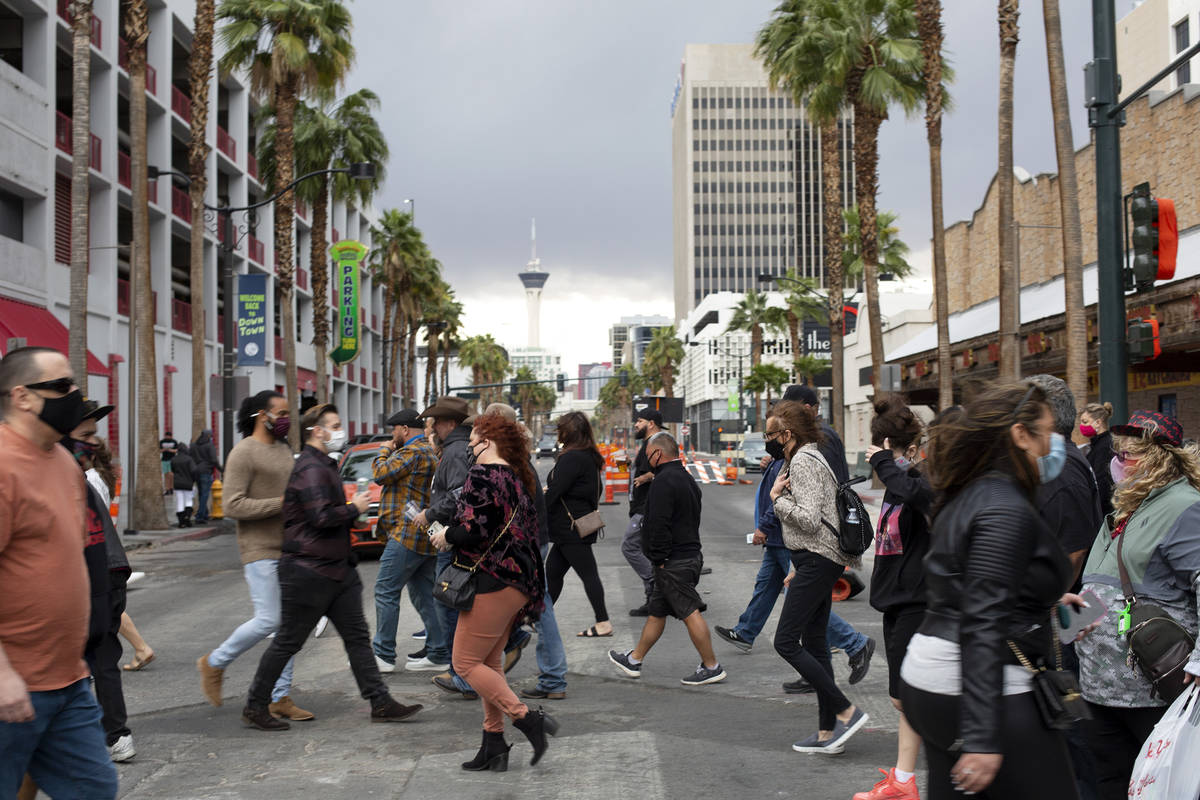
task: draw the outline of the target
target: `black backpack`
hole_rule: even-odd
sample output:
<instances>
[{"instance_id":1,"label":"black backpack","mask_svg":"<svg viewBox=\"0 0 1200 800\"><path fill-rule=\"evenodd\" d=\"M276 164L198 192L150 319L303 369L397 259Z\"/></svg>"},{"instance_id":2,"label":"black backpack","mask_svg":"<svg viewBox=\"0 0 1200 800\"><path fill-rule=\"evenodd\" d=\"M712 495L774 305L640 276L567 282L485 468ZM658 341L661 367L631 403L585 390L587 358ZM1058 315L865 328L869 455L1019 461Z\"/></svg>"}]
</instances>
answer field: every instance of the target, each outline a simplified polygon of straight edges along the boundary
<instances>
[{"instance_id":1,"label":"black backpack","mask_svg":"<svg viewBox=\"0 0 1200 800\"><path fill-rule=\"evenodd\" d=\"M874 528L868 512L857 493L851 487L866 480L868 476L859 476L844 482L838 482L833 470L823 458L816 459L825 466L835 483L835 500L839 518L839 525L835 528L829 521L822 519L822 523L834 534L840 550L848 555L857 557L863 554L871 546L874 536Z\"/></svg>"}]
</instances>

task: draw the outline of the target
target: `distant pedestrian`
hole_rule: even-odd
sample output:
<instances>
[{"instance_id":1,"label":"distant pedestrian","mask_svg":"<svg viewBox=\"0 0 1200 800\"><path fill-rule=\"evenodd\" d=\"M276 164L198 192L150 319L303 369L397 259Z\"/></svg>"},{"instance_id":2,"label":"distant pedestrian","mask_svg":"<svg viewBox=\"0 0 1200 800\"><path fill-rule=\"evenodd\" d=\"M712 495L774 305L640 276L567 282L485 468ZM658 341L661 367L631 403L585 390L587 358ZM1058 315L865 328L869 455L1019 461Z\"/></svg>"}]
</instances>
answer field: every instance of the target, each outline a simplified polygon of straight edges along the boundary
<instances>
[{"instance_id":1,"label":"distant pedestrian","mask_svg":"<svg viewBox=\"0 0 1200 800\"><path fill-rule=\"evenodd\" d=\"M603 529L583 537L576 529L573 521L597 510L603 488L602 475L604 460L596 445L590 422L581 412L568 412L557 419L557 436L562 449L547 481L546 501L551 547L545 564L552 603L560 597L566 572L573 568L582 582L596 622L576 636L587 638L611 636L613 631L605 603L605 592L592 548Z\"/></svg>"},{"instance_id":2,"label":"distant pedestrian","mask_svg":"<svg viewBox=\"0 0 1200 800\"><path fill-rule=\"evenodd\" d=\"M636 647L629 651L609 650L609 659L625 674L636 679L641 676L644 659L663 634L667 615L682 620L701 661L695 671L681 679L681 684L693 686L711 684L725 680L726 673L714 655L708 625L701 614L703 603L697 590L703 563L699 528L701 513L701 493L695 481L682 467L677 441L664 432L647 444L647 457L656 477L650 487L642 529L644 553L655 569L648 615Z\"/></svg>"},{"instance_id":3,"label":"distant pedestrian","mask_svg":"<svg viewBox=\"0 0 1200 800\"><path fill-rule=\"evenodd\" d=\"M164 483L164 495L170 495L173 489L171 464L175 455L178 451L179 442L174 438L171 431L167 430L164 434L164 437L159 442Z\"/></svg>"},{"instance_id":4,"label":"distant pedestrian","mask_svg":"<svg viewBox=\"0 0 1200 800\"><path fill-rule=\"evenodd\" d=\"M464 770L506 771L510 746L504 740L504 716L508 716L529 741L533 749L532 765L539 763L547 747L547 736L556 734L559 724L540 708L533 710L520 701L506 682L502 665L503 650L513 627L539 618L542 610L545 582L537 538L537 519L533 496L535 474L529 460L528 436L520 425L497 414L485 414L477 418L468 443L476 463L470 468L457 503L456 525L431 536L434 545L449 552L455 563L475 565L475 598L470 609L459 614L453 656L455 669L481 696L484 714L482 743L474 759L461 765Z\"/></svg>"},{"instance_id":5,"label":"distant pedestrian","mask_svg":"<svg viewBox=\"0 0 1200 800\"><path fill-rule=\"evenodd\" d=\"M194 506L196 465L186 444L178 443L176 454L171 463L172 470L177 523L179 528L191 527Z\"/></svg>"},{"instance_id":6,"label":"distant pedestrian","mask_svg":"<svg viewBox=\"0 0 1200 800\"><path fill-rule=\"evenodd\" d=\"M212 432L206 429L201 431L190 450L195 465L194 472L196 494L195 499L195 523L204 524L210 522L210 509L211 491L214 480L214 474L220 472L220 463L212 438Z\"/></svg>"},{"instance_id":7,"label":"distant pedestrian","mask_svg":"<svg viewBox=\"0 0 1200 800\"><path fill-rule=\"evenodd\" d=\"M834 586L846 566L859 567L860 559L842 552L833 522L840 519L835 500L837 482L818 447L822 437L813 408L797 402L782 401L772 409L764 434L767 441L779 441L783 446L788 468L782 469L770 493L783 528L783 541L791 552L792 571L785 580L788 589L773 641L777 653L788 662L815 691L818 699L818 732L792 745L797 752L831 754L843 752L845 743L866 723L868 716L844 695L835 682L826 636Z\"/></svg>"},{"instance_id":8,"label":"distant pedestrian","mask_svg":"<svg viewBox=\"0 0 1200 800\"><path fill-rule=\"evenodd\" d=\"M73 458L57 443L74 429L84 414L83 398L65 356L47 347L12 348L0 362L0 494L0 796L11 797L21 785L27 772L50 797L116 798L118 781L105 741L100 708L88 685L88 668L82 656L87 639L89 614L89 579L84 554L87 499L85 478Z\"/></svg>"},{"instance_id":9,"label":"distant pedestrian","mask_svg":"<svg viewBox=\"0 0 1200 800\"><path fill-rule=\"evenodd\" d=\"M93 686L103 713L101 720L111 759L116 762L127 762L136 755L131 731L128 726L126 706L119 667L122 649L118 635L126 605L126 585L131 571L124 549L111 518L106 497L89 484L87 507L87 545L84 550L91 581L92 607L85 656L93 677ZM113 410L113 406L102 406L89 399L84 406L85 416L68 437L63 440L85 473L93 468L97 442L97 423Z\"/></svg>"},{"instance_id":10,"label":"distant pedestrian","mask_svg":"<svg viewBox=\"0 0 1200 800\"><path fill-rule=\"evenodd\" d=\"M466 401L455 396L443 396L420 415L427 421L431 420L434 433L433 444L441 452L431 487L429 506L421 511L413 522L423 530L435 523L448 527L456 523L457 500L470 466L470 451L467 445L473 428L465 423L470 411ZM460 695L466 699L475 699L477 695L470 686L453 668L453 647L458 616L457 611L439 603L436 607L450 649L451 669L432 677L432 682L445 691ZM439 552L435 566L439 574L453 559L449 552Z\"/></svg>"},{"instance_id":11,"label":"distant pedestrian","mask_svg":"<svg viewBox=\"0 0 1200 800\"><path fill-rule=\"evenodd\" d=\"M1109 422L1114 409L1110 402L1087 404L1080 418L1079 432L1089 440L1086 456L1094 474L1099 488L1102 515L1106 516L1113 511L1112 497L1114 490L1114 479L1110 468L1114 457L1112 434L1109 429Z\"/></svg>"},{"instance_id":12,"label":"distant pedestrian","mask_svg":"<svg viewBox=\"0 0 1200 800\"><path fill-rule=\"evenodd\" d=\"M634 425L634 438L641 443L635 456L632 475L630 479L629 512L629 522L621 544L621 552L642 582L647 602L629 612L630 616L648 616L648 599L651 592L654 570L643 552L641 531L650 482L654 479L654 473L647 461L647 444L663 431L663 420L659 410L647 407L636 411Z\"/></svg>"},{"instance_id":13,"label":"distant pedestrian","mask_svg":"<svg viewBox=\"0 0 1200 800\"><path fill-rule=\"evenodd\" d=\"M826 635L827 644L832 649L839 649L846 655L850 672L848 683L854 686L866 677L877 645L875 640L859 632L848 622L831 609ZM815 417L821 437L816 447L840 484L849 481L849 472L843 442L833 427L820 417L820 403L815 391L807 385L791 385L785 391L783 400L799 402L808 408ZM784 688L788 693L809 693L814 689L801 677L790 683L785 683Z\"/></svg>"},{"instance_id":14,"label":"distant pedestrian","mask_svg":"<svg viewBox=\"0 0 1200 800\"><path fill-rule=\"evenodd\" d=\"M245 578L254 608L254 617L243 623L215 650L199 658L197 664L205 697L213 706L221 706L224 670L239 656L278 630L280 623L280 589L278 566L283 540L283 496L295 465L287 437L291 426L286 398L276 392L264 390L244 400L238 412L237 427L243 438L230 452L225 471L224 514L237 522L237 540ZM296 721L312 720L316 715L295 705L290 696L293 663L289 662L282 670L271 694L271 713Z\"/></svg>"},{"instance_id":15,"label":"distant pedestrian","mask_svg":"<svg viewBox=\"0 0 1200 800\"><path fill-rule=\"evenodd\" d=\"M322 617L327 617L340 635L362 697L371 703L371 722L394 722L409 718L423 707L419 705L404 706L391 697L376 666L362 604L362 584L355 566L357 559L351 544L350 529L356 517L368 510L369 494L360 491L347 503L341 477L328 455L341 450L347 440L336 406L321 403L306 413L301 421L306 442L288 482L282 508L285 526L279 570L282 618L277 634L260 659L242 714L244 723L264 731L287 730L290 724L271 715L272 689Z\"/></svg>"},{"instance_id":16,"label":"distant pedestrian","mask_svg":"<svg viewBox=\"0 0 1200 800\"><path fill-rule=\"evenodd\" d=\"M428 506L431 484L437 465L432 446L425 438L419 413L414 409L403 409L389 417L386 422L393 437L382 444L372 464L374 481L381 486L377 530L388 538L380 561L374 589L376 625L373 647L378 669L384 673L394 672L397 660L396 639L401 594L406 586L411 601L426 629L426 655L410 659L404 666L409 671L445 671L450 665L449 647L432 594L436 571L436 552L425 530L406 517L406 506L411 503L420 510Z\"/></svg>"},{"instance_id":17,"label":"distant pedestrian","mask_svg":"<svg viewBox=\"0 0 1200 800\"><path fill-rule=\"evenodd\" d=\"M883 772L885 777L868 792L855 793L853 800L920 800L915 775L921 739L908 722L900 701L900 670L909 642L925 616L924 558L930 547L930 518L934 495L929 479L919 464L924 425L899 396L885 395L874 401L875 415L870 424L871 445L866 452L870 464L885 489L875 537L875 556L869 596L872 607L883 614L883 638L888 670L888 695L899 714L896 766Z\"/></svg>"}]
</instances>

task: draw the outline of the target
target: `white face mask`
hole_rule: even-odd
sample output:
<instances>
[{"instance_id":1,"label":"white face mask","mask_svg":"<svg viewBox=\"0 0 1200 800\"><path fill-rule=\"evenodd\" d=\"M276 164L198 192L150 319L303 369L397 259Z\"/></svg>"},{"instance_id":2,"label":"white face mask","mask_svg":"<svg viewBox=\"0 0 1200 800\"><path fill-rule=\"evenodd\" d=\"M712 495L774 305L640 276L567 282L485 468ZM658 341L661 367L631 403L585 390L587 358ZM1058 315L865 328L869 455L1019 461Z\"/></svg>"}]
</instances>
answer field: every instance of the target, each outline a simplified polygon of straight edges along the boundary
<instances>
[{"instance_id":1,"label":"white face mask","mask_svg":"<svg viewBox=\"0 0 1200 800\"><path fill-rule=\"evenodd\" d=\"M340 452L345 445L347 436L345 430L336 430L332 431L327 431L330 437L325 444L327 450L331 452Z\"/></svg>"}]
</instances>

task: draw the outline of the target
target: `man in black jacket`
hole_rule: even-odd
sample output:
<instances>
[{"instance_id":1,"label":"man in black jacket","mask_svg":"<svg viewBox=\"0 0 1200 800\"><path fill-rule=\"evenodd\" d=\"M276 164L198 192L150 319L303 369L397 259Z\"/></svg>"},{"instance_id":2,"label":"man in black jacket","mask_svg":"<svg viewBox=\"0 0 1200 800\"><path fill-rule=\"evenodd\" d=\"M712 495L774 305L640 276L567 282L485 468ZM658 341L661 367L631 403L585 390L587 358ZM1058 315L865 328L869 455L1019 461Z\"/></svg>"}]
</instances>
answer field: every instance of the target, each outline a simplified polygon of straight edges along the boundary
<instances>
[{"instance_id":1,"label":"man in black jacket","mask_svg":"<svg viewBox=\"0 0 1200 800\"><path fill-rule=\"evenodd\" d=\"M398 722L418 712L422 705L404 706L390 696L376 665L362 603L362 585L355 566L357 560L351 547L350 528L355 518L368 509L368 493L359 492L347 503L341 478L328 454L344 446L345 436L336 407L328 403L314 407L301 420L306 443L296 463L283 498L284 533L281 558L278 566L281 594L281 624L274 639L261 658L241 717L246 724L264 731L288 730L290 723L273 717L268 710L271 692L285 665L301 648L320 618L328 617L340 635L362 696L371 702L371 722Z\"/></svg>"},{"instance_id":2,"label":"man in black jacket","mask_svg":"<svg viewBox=\"0 0 1200 800\"><path fill-rule=\"evenodd\" d=\"M436 522L451 528L455 523L458 495L465 481L471 462L468 443L472 430L465 422L470 413L468 403L459 397L443 396L421 414L421 418L432 419L436 445L440 448L440 459L433 478L430 505L414 518L414 525L426 527ZM461 694L465 699L476 699L477 695L465 681L451 669L432 678L433 683L445 691ZM435 603L435 611L439 615L452 658L453 642L457 625L458 612L440 603ZM453 552L438 553L436 567L438 575L453 559Z\"/></svg>"},{"instance_id":3,"label":"man in black jacket","mask_svg":"<svg viewBox=\"0 0 1200 800\"><path fill-rule=\"evenodd\" d=\"M647 447L650 441L664 432L662 426L663 421L659 411L652 408L643 408L636 413L634 438L642 442L635 457L633 473L630 483L629 512L630 520L621 544L621 550L628 563L643 582L647 602L629 612L630 616L647 616L653 580L654 570L643 551L642 529L646 504L651 482L655 477L647 458Z\"/></svg>"},{"instance_id":4,"label":"man in black jacket","mask_svg":"<svg viewBox=\"0 0 1200 800\"><path fill-rule=\"evenodd\" d=\"M667 615L683 620L693 644L701 657L701 663L694 673L680 680L684 685L702 685L722 681L727 676L713 653L709 628L700 611L703 603L696 589L703 564L699 534L701 507L701 492L678 458L679 448L675 440L664 431L646 445L647 457L655 476L650 486L642 529L643 551L654 568L653 586L648 603L649 614L636 647L628 652L609 651L609 659L629 677L640 678L643 660L664 631Z\"/></svg>"},{"instance_id":5,"label":"man in black jacket","mask_svg":"<svg viewBox=\"0 0 1200 800\"><path fill-rule=\"evenodd\" d=\"M214 470L220 471L219 460L213 443L211 431L206 429L200 433L191 449L192 458L195 463L194 475L196 487L195 507L196 511L194 522L198 524L208 523L209 519L209 506Z\"/></svg>"}]
</instances>

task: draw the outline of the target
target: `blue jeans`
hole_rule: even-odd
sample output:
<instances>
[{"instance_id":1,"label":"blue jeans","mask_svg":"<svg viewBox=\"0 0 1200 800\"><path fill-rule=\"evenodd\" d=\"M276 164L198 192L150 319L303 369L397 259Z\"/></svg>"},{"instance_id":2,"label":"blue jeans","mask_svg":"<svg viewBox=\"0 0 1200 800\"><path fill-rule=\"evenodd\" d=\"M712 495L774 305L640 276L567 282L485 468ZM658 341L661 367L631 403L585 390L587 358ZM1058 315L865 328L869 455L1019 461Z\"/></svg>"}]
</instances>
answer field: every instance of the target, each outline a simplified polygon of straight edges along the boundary
<instances>
[{"instance_id":1,"label":"blue jeans","mask_svg":"<svg viewBox=\"0 0 1200 800\"><path fill-rule=\"evenodd\" d=\"M733 630L751 644L762 630L774 607L786 576L792 568L790 552L786 548L766 546L751 599ZM865 647L867 638L835 613L830 612L826 636L828 646L842 650L849 656L855 655Z\"/></svg>"},{"instance_id":2,"label":"blue jeans","mask_svg":"<svg viewBox=\"0 0 1200 800\"><path fill-rule=\"evenodd\" d=\"M457 627L458 611L440 602L435 602L436 612L446 637L448 660L450 664L449 673L455 686L461 691L474 691L466 681L455 673L452 663L453 643ZM451 549L437 554L436 569L437 575L454 560L454 553Z\"/></svg>"},{"instance_id":3,"label":"blue jeans","mask_svg":"<svg viewBox=\"0 0 1200 800\"><path fill-rule=\"evenodd\" d=\"M209 514L210 510L209 505L213 480L211 470L195 476L196 487L195 508L195 522L207 522L210 518Z\"/></svg>"},{"instance_id":4,"label":"blue jeans","mask_svg":"<svg viewBox=\"0 0 1200 800\"><path fill-rule=\"evenodd\" d=\"M249 588L254 610L254 617L241 625L216 649L209 654L208 661L211 667L224 669L239 656L278 630L281 619L280 587L278 573L278 561L274 559L262 559L244 565L244 576ZM273 689L271 699L275 703L290 693L294 662L289 660Z\"/></svg>"},{"instance_id":5,"label":"blue jeans","mask_svg":"<svg viewBox=\"0 0 1200 800\"><path fill-rule=\"evenodd\" d=\"M425 644L429 661L439 664L450 664L450 653L440 616L433 607L440 604L433 600L432 593L436 570L436 556L418 554L390 537L381 556L375 586L376 630L373 642L373 652L382 660L392 663L397 661L396 644L400 600L403 589L407 586L409 598L421 618L426 630Z\"/></svg>"},{"instance_id":6,"label":"blue jeans","mask_svg":"<svg viewBox=\"0 0 1200 800\"><path fill-rule=\"evenodd\" d=\"M0 723L0 798L14 798L27 772L44 793L54 798L87 798L91 800L110 800L117 796L118 782L116 770L109 756L101 723L101 711L85 678L62 689L29 693L36 719L23 723Z\"/></svg>"},{"instance_id":7,"label":"blue jeans","mask_svg":"<svg viewBox=\"0 0 1200 800\"><path fill-rule=\"evenodd\" d=\"M534 627L538 635L538 641L536 647L536 659L539 672L538 688L548 692L553 691L565 691L567 684L566 680L567 664L565 650L555 617L553 604L546 583L545 608L541 617ZM549 544L540 549L544 561L549 549Z\"/></svg>"},{"instance_id":8,"label":"blue jeans","mask_svg":"<svg viewBox=\"0 0 1200 800\"><path fill-rule=\"evenodd\" d=\"M791 569L790 554L786 547L765 546L762 560L751 599L734 628L739 637L750 643L754 642L769 618L782 588L784 579Z\"/></svg>"}]
</instances>

